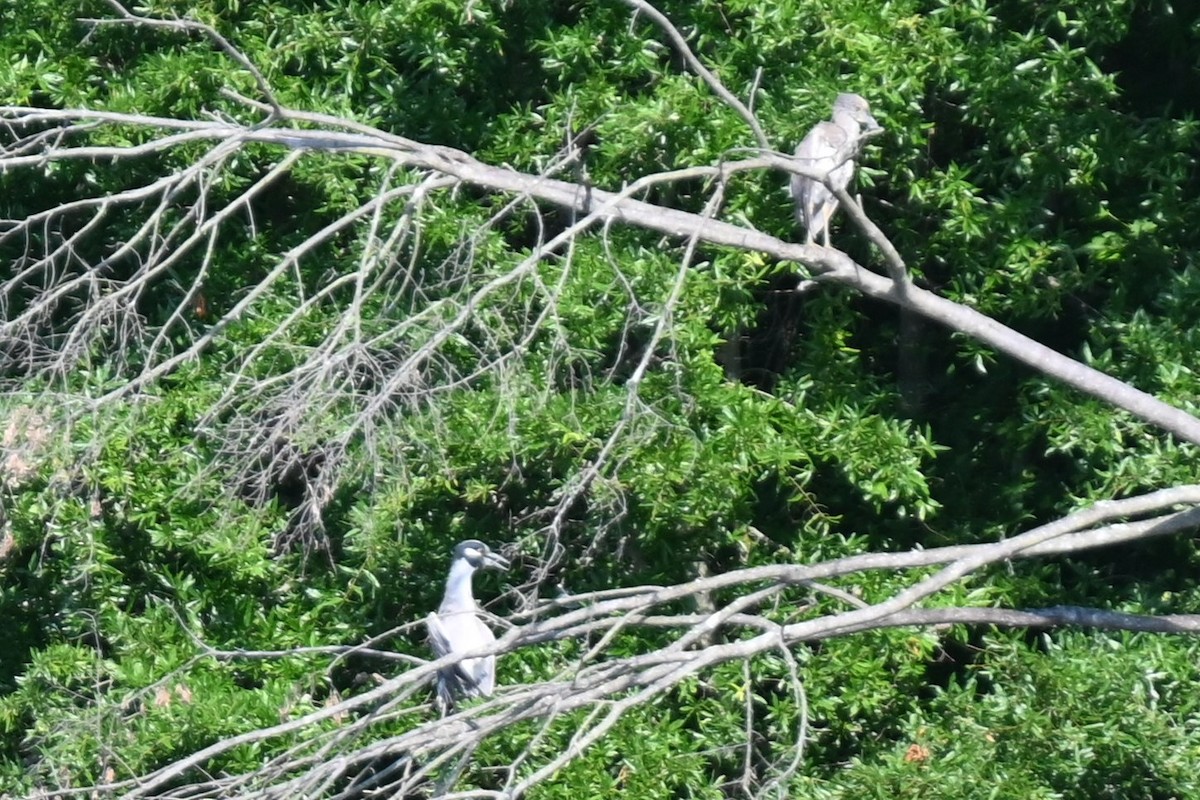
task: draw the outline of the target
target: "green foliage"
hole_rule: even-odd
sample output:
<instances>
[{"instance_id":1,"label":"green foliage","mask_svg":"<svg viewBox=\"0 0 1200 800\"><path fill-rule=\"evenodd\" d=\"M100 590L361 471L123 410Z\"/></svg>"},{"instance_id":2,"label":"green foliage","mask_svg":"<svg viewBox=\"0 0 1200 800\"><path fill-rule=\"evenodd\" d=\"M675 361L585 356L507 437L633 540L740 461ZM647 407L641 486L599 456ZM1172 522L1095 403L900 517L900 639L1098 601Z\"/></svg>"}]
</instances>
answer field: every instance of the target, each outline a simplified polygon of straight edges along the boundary
<instances>
[{"instance_id":1,"label":"green foliage","mask_svg":"<svg viewBox=\"0 0 1200 800\"><path fill-rule=\"evenodd\" d=\"M99 347L59 387L30 383L0 398L0 427L33 409L51 430L25 453L32 473L0 472L4 555L0 560L0 794L131 778L222 738L300 716L360 687L376 662L336 665L310 654L250 659L206 652L352 644L422 617L437 601L447 553L457 539L537 542L582 469L606 453L606 468L559 520L560 578L573 591L676 581L739 567L926 545L994 540L1093 501L1196 480L1195 450L940 329L919 332L919 401L904 397L897 313L832 289L797 295L789 265L765 265L757 254L700 248L674 308L666 308L683 249L632 227L590 232L471 307L472 316L427 365L444 389L419 404L391 400L356 429L355 391L308 414L289 444L308 454L336 441L341 471L323 506L319 547L289 549L304 509L304 470L237 474L215 430L239 409L207 415L234 379L269 381L313 361L356 297L355 280L374 241L364 226L334 233L280 274L235 322L212 329L298 245L403 176L366 157L309 153L220 233L204 285L210 316L189 320L213 345L126 405L70 414L144 366ZM865 153L859 183L869 211L925 285L1179 406L1197 409L1200 287L1195 101L1145 76L1194 71L1196 18L1163 3L816 0L694 2L657 3L733 93L752 103L775 146L788 151L840 90L864 92L887 130ZM147 14L186 14L214 25L260 67L283 104L372 124L401 136L466 149L485 161L540 172L585 127L596 128L583 165L593 185L613 190L647 173L715 162L755 143L744 122L683 66L658 29L619 3L550 4L430 1L274 2L148 2ZM957 630L875 632L796 649L810 724L803 761L780 794L801 797L1197 797L1196 646L1177 639L1070 634L1036 637ZM626 713L606 737L535 794L544 797L719 797L741 790L747 706L756 782L787 761L802 718L786 659L774 654L714 667ZM109 6L29 0L0 7L0 81L6 104L96 108L182 118L257 119L221 89L257 96L252 77L201 37L78 21ZM493 222L503 199L437 191L419 214L420 242L401 248L412 278L362 304L359 322L372 377L430 341L490 281L508 274L571 221L559 210L521 207ZM1126 553L996 570L946 594L960 603L1086 604L1145 612L1190 611L1197 601L1194 545L1180 540ZM0 214L12 220L90 191L115 193L187 166L203 149L190 146L128 164L70 163L0 178ZM795 235L781 176L764 172L732 181L722 215L782 236ZM569 744L583 714L485 741L464 781L495 781L488 768L534 746L531 770ZM213 207L236 197L279 161L277 150L255 144L225 163L207 190ZM504 657L501 682L549 680L579 655L580 642L559 642ZM147 325L162 324L202 267L193 252L137 302ZM695 180L651 188L648 200L698 212L713 188ZM253 767L297 741L286 737L207 765L213 772ZM896 575L866 573L845 588L874 601L903 586ZM102 241L80 243L80 261L97 260L139 224L115 219ZM133 145L147 132L112 126L95 132L95 145ZM613 652L641 653L661 643L656 633L624 633ZM867 245L839 226L836 243L871 267L879 262ZM768 612L780 622L813 610L799 590ZM403 197L379 211L379 230L390 231L411 213ZM48 244L0 241L3 264ZM717 355L728 339L741 346L737 381ZM406 630L384 645L423 654L420 634ZM183 219L199 195L183 191L163 223ZM30 297L3 297L0 308L15 314ZM493 576L478 585L489 599L503 592Z\"/></svg>"},{"instance_id":2,"label":"green foliage","mask_svg":"<svg viewBox=\"0 0 1200 800\"><path fill-rule=\"evenodd\" d=\"M987 646L987 666L981 666L908 712L895 738L876 744L844 773L835 792L820 783L809 783L816 796L994 798L1136 797L1188 797L1198 791L1194 773L1187 765L1197 754L1195 703L1179 696L1195 678L1195 649L1135 636L1116 638L1064 635L1040 638L1041 649L1014 640L996 639Z\"/></svg>"}]
</instances>

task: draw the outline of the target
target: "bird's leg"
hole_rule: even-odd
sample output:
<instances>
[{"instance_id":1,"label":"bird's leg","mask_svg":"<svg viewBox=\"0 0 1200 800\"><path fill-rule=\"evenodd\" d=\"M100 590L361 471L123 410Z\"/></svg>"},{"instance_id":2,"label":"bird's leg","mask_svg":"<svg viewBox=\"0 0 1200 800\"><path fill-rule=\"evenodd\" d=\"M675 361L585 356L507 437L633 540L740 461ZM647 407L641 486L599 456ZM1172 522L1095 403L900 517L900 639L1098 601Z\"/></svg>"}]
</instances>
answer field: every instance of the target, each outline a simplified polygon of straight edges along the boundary
<instances>
[{"instance_id":1,"label":"bird's leg","mask_svg":"<svg viewBox=\"0 0 1200 800\"><path fill-rule=\"evenodd\" d=\"M813 225L811 224L815 217L817 210L814 203L809 202L805 202L803 212L803 223L805 231L805 245L811 245L815 243L817 236Z\"/></svg>"}]
</instances>

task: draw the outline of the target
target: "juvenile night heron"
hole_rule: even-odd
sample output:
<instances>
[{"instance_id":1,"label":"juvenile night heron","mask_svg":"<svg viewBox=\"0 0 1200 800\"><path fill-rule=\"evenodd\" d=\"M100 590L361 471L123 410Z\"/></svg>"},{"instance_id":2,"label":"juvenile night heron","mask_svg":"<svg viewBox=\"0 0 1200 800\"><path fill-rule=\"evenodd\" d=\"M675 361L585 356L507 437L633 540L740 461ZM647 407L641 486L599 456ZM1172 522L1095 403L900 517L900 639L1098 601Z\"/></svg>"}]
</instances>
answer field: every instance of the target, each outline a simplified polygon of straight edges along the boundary
<instances>
[{"instance_id":1,"label":"juvenile night heron","mask_svg":"<svg viewBox=\"0 0 1200 800\"><path fill-rule=\"evenodd\" d=\"M436 613L429 614L426 621L431 646L436 658L478 650L495 641L495 636L479 617L479 608L473 596L472 577L477 569L490 567L508 570L509 562L480 541L472 539L460 542L454 549L443 599ZM439 670L436 687L438 707L444 715L459 697L491 696L495 681L495 656L487 656L465 659Z\"/></svg>"},{"instance_id":2,"label":"juvenile night heron","mask_svg":"<svg viewBox=\"0 0 1200 800\"><path fill-rule=\"evenodd\" d=\"M827 175L829 184L843 190L849 185L855 170L854 160L863 133L878 130L880 126L871 114L866 100L859 94L839 94L833 106L831 121L821 121L814 126L796 148L795 155L801 166L811 172ZM829 224L838 207L838 199L830 189L819 180L794 174L791 180L791 192L795 202L795 215L798 223L806 228L806 243L812 244L820 232L825 246L829 247Z\"/></svg>"}]
</instances>

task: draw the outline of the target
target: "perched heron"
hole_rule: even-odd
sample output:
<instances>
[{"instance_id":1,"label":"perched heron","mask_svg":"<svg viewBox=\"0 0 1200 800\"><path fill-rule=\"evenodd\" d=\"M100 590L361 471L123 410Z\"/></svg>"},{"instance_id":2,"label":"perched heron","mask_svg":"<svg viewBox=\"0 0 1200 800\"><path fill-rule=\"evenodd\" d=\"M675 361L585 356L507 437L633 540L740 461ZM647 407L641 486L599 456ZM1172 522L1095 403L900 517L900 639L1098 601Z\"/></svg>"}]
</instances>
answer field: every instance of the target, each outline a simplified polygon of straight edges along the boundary
<instances>
[{"instance_id":1,"label":"perched heron","mask_svg":"<svg viewBox=\"0 0 1200 800\"><path fill-rule=\"evenodd\" d=\"M881 129L870 112L868 102L858 94L843 93L838 95L832 110L832 121L821 121L814 126L796 148L795 155L802 167L812 172L827 175L828 184L843 190L849 185L855 170L854 158L863 133ZM796 220L806 228L806 243L812 244L820 232L825 245L829 247L829 223L838 206L838 199L823 181L794 174L791 180L791 192L795 202Z\"/></svg>"},{"instance_id":2,"label":"perched heron","mask_svg":"<svg viewBox=\"0 0 1200 800\"><path fill-rule=\"evenodd\" d=\"M431 646L436 658L478 650L495 641L495 636L479 617L479 609L472 592L472 577L476 569L490 567L508 570L509 562L482 542L473 539L460 542L454 549L443 599L436 613L429 614L426 621ZM491 696L495 680L495 655L464 659L439 670L437 681L437 704L444 715L458 697Z\"/></svg>"}]
</instances>

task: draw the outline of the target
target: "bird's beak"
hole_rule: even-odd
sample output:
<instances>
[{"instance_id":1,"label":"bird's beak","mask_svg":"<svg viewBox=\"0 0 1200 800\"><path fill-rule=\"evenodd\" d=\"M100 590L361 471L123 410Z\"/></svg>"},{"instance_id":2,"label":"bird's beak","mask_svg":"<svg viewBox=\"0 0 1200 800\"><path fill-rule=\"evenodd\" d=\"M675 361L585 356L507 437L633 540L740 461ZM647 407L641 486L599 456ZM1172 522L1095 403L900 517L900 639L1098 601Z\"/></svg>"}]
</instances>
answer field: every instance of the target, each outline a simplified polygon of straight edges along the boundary
<instances>
[{"instance_id":1,"label":"bird's beak","mask_svg":"<svg viewBox=\"0 0 1200 800\"><path fill-rule=\"evenodd\" d=\"M508 570L510 566L510 562L502 556L497 553L489 551L484 557L485 566L504 570Z\"/></svg>"},{"instance_id":2,"label":"bird's beak","mask_svg":"<svg viewBox=\"0 0 1200 800\"><path fill-rule=\"evenodd\" d=\"M872 115L868 115L866 120L865 127L865 132L873 132L882 130L882 127Z\"/></svg>"}]
</instances>

